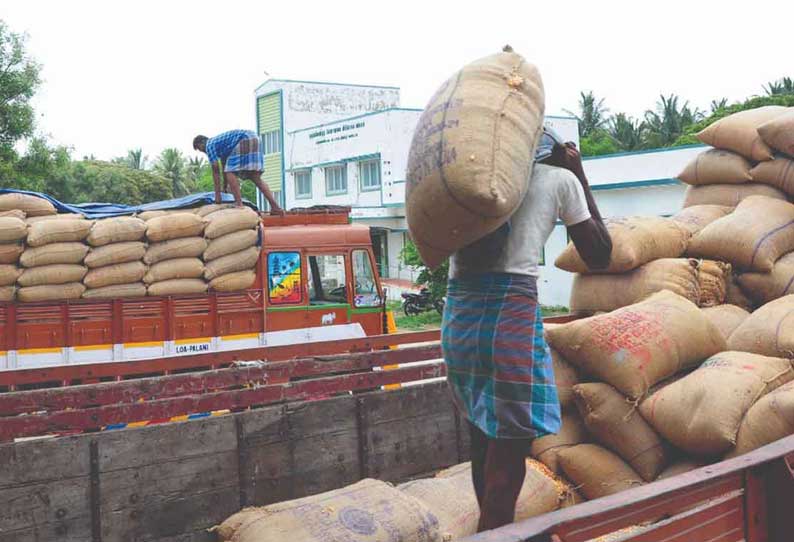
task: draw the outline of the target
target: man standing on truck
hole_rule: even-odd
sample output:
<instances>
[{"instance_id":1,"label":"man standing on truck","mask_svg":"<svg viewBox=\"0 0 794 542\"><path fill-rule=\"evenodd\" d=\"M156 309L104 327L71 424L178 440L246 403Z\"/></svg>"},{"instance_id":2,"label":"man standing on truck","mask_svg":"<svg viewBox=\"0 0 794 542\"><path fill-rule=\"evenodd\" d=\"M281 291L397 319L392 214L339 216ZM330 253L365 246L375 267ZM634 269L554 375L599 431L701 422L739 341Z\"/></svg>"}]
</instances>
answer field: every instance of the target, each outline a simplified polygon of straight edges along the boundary
<instances>
[{"instance_id":1,"label":"man standing on truck","mask_svg":"<svg viewBox=\"0 0 794 542\"><path fill-rule=\"evenodd\" d=\"M237 206L242 206L240 183L237 178L252 180L257 187L270 204L271 212L282 212L281 208L269 188L261 179L261 174L264 169L264 157L260 149L260 141L255 132L237 129L226 132L211 138L201 135L196 136L193 141L193 149L205 153L212 168L216 203L221 203L221 174L224 180L223 184L224 192L230 187Z\"/></svg>"},{"instance_id":2,"label":"man standing on truck","mask_svg":"<svg viewBox=\"0 0 794 542\"><path fill-rule=\"evenodd\" d=\"M446 306L442 327L442 347L454 404L469 421L473 481L480 509L478 531L488 530L513 522L518 496L526 474L525 460L532 439L558 432L561 424L560 411L549 349L545 341L536 288L543 248L558 219L563 222L580 255L591 269L603 269L609 265L612 246L611 239L596 205L583 169L580 154L573 143L565 143L550 130L544 130L526 197L508 222L497 231L453 254L451 258Z\"/></svg>"}]
</instances>

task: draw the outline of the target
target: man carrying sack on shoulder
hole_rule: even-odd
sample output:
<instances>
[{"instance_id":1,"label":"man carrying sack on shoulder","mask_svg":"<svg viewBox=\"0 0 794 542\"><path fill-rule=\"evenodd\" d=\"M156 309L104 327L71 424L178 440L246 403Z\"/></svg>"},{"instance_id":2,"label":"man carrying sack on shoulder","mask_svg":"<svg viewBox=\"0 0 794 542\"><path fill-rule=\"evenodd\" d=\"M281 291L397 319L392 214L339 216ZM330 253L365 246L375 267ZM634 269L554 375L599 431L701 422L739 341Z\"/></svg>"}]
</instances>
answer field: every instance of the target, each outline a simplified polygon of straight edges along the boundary
<instances>
[{"instance_id":1,"label":"man carrying sack on shoulder","mask_svg":"<svg viewBox=\"0 0 794 542\"><path fill-rule=\"evenodd\" d=\"M603 269L609 265L612 245L610 237L596 205L583 169L580 155L573 143L564 143L551 130L545 129L536 154L536 162L525 198L507 223L493 233L455 253L451 257L447 298L442 327L442 347L454 403L468 421L471 435L472 477L480 509L478 532L513 523L517 499L526 474L525 460L533 439L560 431L561 417L549 348L545 341L537 288L539 264L544 246L558 219L562 221L581 256L591 269Z\"/></svg>"}]
</instances>

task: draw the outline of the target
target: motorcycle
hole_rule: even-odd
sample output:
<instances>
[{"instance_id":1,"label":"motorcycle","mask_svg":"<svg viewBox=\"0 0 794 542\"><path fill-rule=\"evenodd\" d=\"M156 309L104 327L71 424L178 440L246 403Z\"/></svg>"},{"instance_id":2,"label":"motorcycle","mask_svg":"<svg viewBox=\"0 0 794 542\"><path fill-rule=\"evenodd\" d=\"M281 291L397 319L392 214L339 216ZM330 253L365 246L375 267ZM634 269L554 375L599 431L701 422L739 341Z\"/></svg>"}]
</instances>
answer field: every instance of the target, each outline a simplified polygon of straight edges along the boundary
<instances>
[{"instance_id":1,"label":"motorcycle","mask_svg":"<svg viewBox=\"0 0 794 542\"><path fill-rule=\"evenodd\" d=\"M418 294L403 292L401 296L403 300L403 310L406 316L415 316L423 312L431 311L435 309L439 314L443 314L444 306L445 302L443 298L435 300L432 299L430 292L427 288L422 288Z\"/></svg>"}]
</instances>

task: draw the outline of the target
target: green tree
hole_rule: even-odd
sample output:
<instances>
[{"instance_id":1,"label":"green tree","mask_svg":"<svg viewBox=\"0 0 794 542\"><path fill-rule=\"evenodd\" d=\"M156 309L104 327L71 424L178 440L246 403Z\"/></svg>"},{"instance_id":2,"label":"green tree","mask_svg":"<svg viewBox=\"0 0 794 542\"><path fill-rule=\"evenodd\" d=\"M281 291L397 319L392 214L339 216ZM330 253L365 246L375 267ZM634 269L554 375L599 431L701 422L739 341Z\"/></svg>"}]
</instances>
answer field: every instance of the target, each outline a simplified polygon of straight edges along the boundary
<instances>
[{"instance_id":1,"label":"green tree","mask_svg":"<svg viewBox=\"0 0 794 542\"><path fill-rule=\"evenodd\" d=\"M580 139L580 151L583 156L594 156L612 154L620 151L617 142L604 130L599 130Z\"/></svg>"},{"instance_id":2,"label":"green tree","mask_svg":"<svg viewBox=\"0 0 794 542\"><path fill-rule=\"evenodd\" d=\"M688 101L679 106L679 97L673 93L669 96L661 95L656 107L656 111L647 110L645 116L646 132L646 145L651 148L670 146L683 134L688 127L702 119L703 115L698 109L690 109Z\"/></svg>"},{"instance_id":3,"label":"green tree","mask_svg":"<svg viewBox=\"0 0 794 542\"><path fill-rule=\"evenodd\" d=\"M35 124L34 111L30 101L40 83L39 72L41 67L29 57L25 49L25 36L11 32L5 23L0 19L0 147L2 147L2 157L6 159L13 158L13 146L19 140L33 135Z\"/></svg>"},{"instance_id":4,"label":"green tree","mask_svg":"<svg viewBox=\"0 0 794 542\"><path fill-rule=\"evenodd\" d=\"M788 77L784 77L776 81L770 82L763 86L764 91L768 96L783 95L789 95L794 94L794 79Z\"/></svg>"},{"instance_id":5,"label":"green tree","mask_svg":"<svg viewBox=\"0 0 794 542\"><path fill-rule=\"evenodd\" d=\"M207 161L202 156L197 156L188 158L187 167L188 177L191 183L194 187L198 187L198 183L205 169L209 169Z\"/></svg>"},{"instance_id":6,"label":"green tree","mask_svg":"<svg viewBox=\"0 0 794 542\"><path fill-rule=\"evenodd\" d=\"M401 261L406 265L418 268L419 274L416 280L416 284L427 287L431 294L431 298L435 300L441 298L446 295L447 281L449 266L448 259L435 270L430 270L422 261L417 248L410 240L404 246L400 255Z\"/></svg>"},{"instance_id":7,"label":"green tree","mask_svg":"<svg viewBox=\"0 0 794 542\"><path fill-rule=\"evenodd\" d=\"M152 171L133 169L125 165L99 161L82 161L73 163L74 203L97 202L110 202L134 205L173 198L171 179Z\"/></svg>"},{"instance_id":8,"label":"green tree","mask_svg":"<svg viewBox=\"0 0 794 542\"><path fill-rule=\"evenodd\" d=\"M624 151L631 151L643 148L643 134L645 127L643 123L623 113L616 113L610 120L608 133L615 142L619 150Z\"/></svg>"},{"instance_id":9,"label":"green tree","mask_svg":"<svg viewBox=\"0 0 794 542\"><path fill-rule=\"evenodd\" d=\"M578 107L579 111L578 114L567 110L564 110L578 120L580 138L584 138L592 135L596 132L605 128L608 122L608 114L609 110L605 105L605 99L597 99L591 90L586 92L581 92Z\"/></svg>"},{"instance_id":10,"label":"green tree","mask_svg":"<svg viewBox=\"0 0 794 542\"><path fill-rule=\"evenodd\" d=\"M68 149L64 146L50 147L45 139L40 137L36 137L29 140L26 152L14 165L13 187L37 191L46 193L62 201L72 201L74 195L74 184L71 157Z\"/></svg>"},{"instance_id":11,"label":"green tree","mask_svg":"<svg viewBox=\"0 0 794 542\"><path fill-rule=\"evenodd\" d=\"M144 156L141 148L129 150L127 156L127 165L132 169L141 170L145 169L145 165L147 160L147 156Z\"/></svg>"},{"instance_id":12,"label":"green tree","mask_svg":"<svg viewBox=\"0 0 794 542\"><path fill-rule=\"evenodd\" d=\"M710 109L711 115L727 107L728 103L728 99L724 97L718 100L712 100L710 104Z\"/></svg>"},{"instance_id":13,"label":"green tree","mask_svg":"<svg viewBox=\"0 0 794 542\"><path fill-rule=\"evenodd\" d=\"M169 179L172 184L173 197L180 197L186 195L191 192L184 155L177 148L168 148L163 150L157 159L154 168L157 173Z\"/></svg>"}]
</instances>

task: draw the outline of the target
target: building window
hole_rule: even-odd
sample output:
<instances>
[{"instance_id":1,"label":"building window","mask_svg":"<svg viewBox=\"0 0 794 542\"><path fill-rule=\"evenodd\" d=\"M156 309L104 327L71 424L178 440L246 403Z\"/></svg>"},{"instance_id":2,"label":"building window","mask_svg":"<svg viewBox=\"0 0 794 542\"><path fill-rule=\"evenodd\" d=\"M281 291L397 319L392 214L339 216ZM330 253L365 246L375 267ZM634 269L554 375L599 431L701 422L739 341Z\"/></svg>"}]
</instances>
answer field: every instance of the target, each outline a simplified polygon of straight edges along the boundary
<instances>
[{"instance_id":1,"label":"building window","mask_svg":"<svg viewBox=\"0 0 794 542\"><path fill-rule=\"evenodd\" d=\"M361 184L361 191L367 191L380 189L381 183L381 175L380 160L371 160L359 162L359 172Z\"/></svg>"},{"instance_id":2,"label":"building window","mask_svg":"<svg viewBox=\"0 0 794 542\"><path fill-rule=\"evenodd\" d=\"M261 134L263 154L267 155L281 152L281 130L274 130Z\"/></svg>"},{"instance_id":3,"label":"building window","mask_svg":"<svg viewBox=\"0 0 794 542\"><path fill-rule=\"evenodd\" d=\"M347 184L346 165L338 165L334 166L325 167L324 170L326 189L326 194L329 195L347 194Z\"/></svg>"},{"instance_id":4,"label":"building window","mask_svg":"<svg viewBox=\"0 0 794 542\"><path fill-rule=\"evenodd\" d=\"M296 199L311 199L312 195L311 170L306 170L302 171L294 172L295 186L295 195Z\"/></svg>"}]
</instances>

